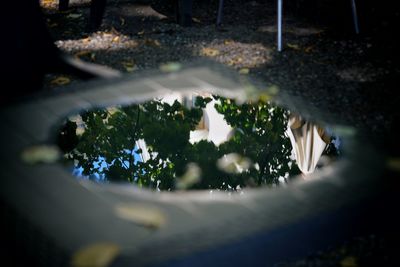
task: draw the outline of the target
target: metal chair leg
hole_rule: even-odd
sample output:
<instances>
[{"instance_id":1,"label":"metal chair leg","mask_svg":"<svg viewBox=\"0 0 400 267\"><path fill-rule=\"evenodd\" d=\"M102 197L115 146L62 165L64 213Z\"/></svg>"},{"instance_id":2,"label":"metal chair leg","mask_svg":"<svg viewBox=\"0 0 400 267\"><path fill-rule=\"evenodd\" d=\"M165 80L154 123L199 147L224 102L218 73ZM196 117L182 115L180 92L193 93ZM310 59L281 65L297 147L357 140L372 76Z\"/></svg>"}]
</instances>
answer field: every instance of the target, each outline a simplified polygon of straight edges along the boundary
<instances>
[{"instance_id":1,"label":"metal chair leg","mask_svg":"<svg viewBox=\"0 0 400 267\"><path fill-rule=\"evenodd\" d=\"M356 34L359 34L360 30L359 29L359 25L357 11L356 4L355 0L351 0L352 9L353 19L354 27Z\"/></svg>"},{"instance_id":2,"label":"metal chair leg","mask_svg":"<svg viewBox=\"0 0 400 267\"><path fill-rule=\"evenodd\" d=\"M223 0L219 0L219 4L217 17L217 21L216 25L218 26L221 25L222 21L223 13L223 8L224 2Z\"/></svg>"},{"instance_id":3,"label":"metal chair leg","mask_svg":"<svg viewBox=\"0 0 400 267\"><path fill-rule=\"evenodd\" d=\"M282 16L283 0L278 0L277 3L277 49L279 52L282 51Z\"/></svg>"}]
</instances>

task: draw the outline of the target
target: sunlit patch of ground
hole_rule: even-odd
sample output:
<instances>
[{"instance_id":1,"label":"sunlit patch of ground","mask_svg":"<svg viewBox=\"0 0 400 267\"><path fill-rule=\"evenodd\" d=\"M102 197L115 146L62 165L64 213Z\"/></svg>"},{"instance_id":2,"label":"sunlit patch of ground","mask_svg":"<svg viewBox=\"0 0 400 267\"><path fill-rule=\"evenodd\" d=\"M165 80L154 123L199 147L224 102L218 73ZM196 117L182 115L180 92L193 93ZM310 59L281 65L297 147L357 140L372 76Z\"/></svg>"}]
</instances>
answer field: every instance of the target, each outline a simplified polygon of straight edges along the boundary
<instances>
[{"instance_id":1,"label":"sunlit patch of ground","mask_svg":"<svg viewBox=\"0 0 400 267\"><path fill-rule=\"evenodd\" d=\"M106 32L101 31L94 33L85 38L74 40L60 40L55 43L61 49L68 52L88 51L111 50L116 50L121 49L134 48L138 46L138 42L134 40L128 36L122 34L116 31L110 31Z\"/></svg>"},{"instance_id":2,"label":"sunlit patch of ground","mask_svg":"<svg viewBox=\"0 0 400 267\"><path fill-rule=\"evenodd\" d=\"M59 0L40 0L40 6L44 9L48 10L49 11L58 11L59 4ZM86 6L90 4L91 2L91 0L69 0L69 7L82 6Z\"/></svg>"},{"instance_id":3,"label":"sunlit patch of ground","mask_svg":"<svg viewBox=\"0 0 400 267\"><path fill-rule=\"evenodd\" d=\"M200 55L205 57L212 58L221 63L237 68L254 68L260 66L269 62L272 60L271 53L272 48L267 47L260 43L245 43L236 41L229 39L224 40L220 40L212 42L200 48L199 53Z\"/></svg>"}]
</instances>

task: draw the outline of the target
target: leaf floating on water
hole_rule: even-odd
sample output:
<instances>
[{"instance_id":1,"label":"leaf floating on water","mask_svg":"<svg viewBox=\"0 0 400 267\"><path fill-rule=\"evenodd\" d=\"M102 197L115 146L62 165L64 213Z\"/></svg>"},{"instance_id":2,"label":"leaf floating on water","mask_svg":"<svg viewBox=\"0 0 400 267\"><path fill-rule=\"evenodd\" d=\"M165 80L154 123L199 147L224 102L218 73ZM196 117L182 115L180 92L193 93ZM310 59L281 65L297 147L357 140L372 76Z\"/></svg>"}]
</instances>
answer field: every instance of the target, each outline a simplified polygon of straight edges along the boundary
<instances>
[{"instance_id":1,"label":"leaf floating on water","mask_svg":"<svg viewBox=\"0 0 400 267\"><path fill-rule=\"evenodd\" d=\"M219 55L220 53L220 51L216 49L210 48L204 48L201 50L201 54L205 56L211 57L215 57Z\"/></svg>"},{"instance_id":2,"label":"leaf floating on water","mask_svg":"<svg viewBox=\"0 0 400 267\"><path fill-rule=\"evenodd\" d=\"M249 68L242 68L239 70L239 74L245 75L249 74L250 70Z\"/></svg>"},{"instance_id":3,"label":"leaf floating on water","mask_svg":"<svg viewBox=\"0 0 400 267\"><path fill-rule=\"evenodd\" d=\"M72 13L68 15L67 18L73 19L77 19L82 17L82 14L76 13Z\"/></svg>"},{"instance_id":4,"label":"leaf floating on water","mask_svg":"<svg viewBox=\"0 0 400 267\"><path fill-rule=\"evenodd\" d=\"M180 63L176 62L169 62L171 63L161 64L160 66L160 70L164 72L176 72L182 69L182 65Z\"/></svg>"},{"instance_id":5,"label":"leaf floating on water","mask_svg":"<svg viewBox=\"0 0 400 267\"><path fill-rule=\"evenodd\" d=\"M201 180L201 170L199 166L194 163L190 163L187 165L187 169L185 173L179 178L178 179L176 184L176 188L180 190L184 190L189 188L193 185L197 183Z\"/></svg>"},{"instance_id":6,"label":"leaf floating on water","mask_svg":"<svg viewBox=\"0 0 400 267\"><path fill-rule=\"evenodd\" d=\"M116 206L115 209L116 214L119 218L127 220L132 222L140 226L151 228L159 228L166 223L166 219L162 212L159 209L143 205L137 204L125 204L121 203Z\"/></svg>"},{"instance_id":7,"label":"leaf floating on water","mask_svg":"<svg viewBox=\"0 0 400 267\"><path fill-rule=\"evenodd\" d=\"M59 86L69 84L71 82L70 78L69 78L65 76L60 76L54 79L50 82L51 84Z\"/></svg>"},{"instance_id":8,"label":"leaf floating on water","mask_svg":"<svg viewBox=\"0 0 400 267\"><path fill-rule=\"evenodd\" d=\"M84 247L73 254L71 262L71 267L106 267L111 265L114 260L120 253L121 248L117 245L112 243L97 243Z\"/></svg>"},{"instance_id":9,"label":"leaf floating on water","mask_svg":"<svg viewBox=\"0 0 400 267\"><path fill-rule=\"evenodd\" d=\"M37 145L39 146L35 146L29 147L22 152L21 157L22 161L29 164L48 163L53 163L57 161L61 157L61 153L58 147L57 146L43 145Z\"/></svg>"},{"instance_id":10,"label":"leaf floating on water","mask_svg":"<svg viewBox=\"0 0 400 267\"><path fill-rule=\"evenodd\" d=\"M121 63L127 72L132 72L138 69L137 68L137 67L133 61L123 61L125 62L121 62Z\"/></svg>"}]
</instances>

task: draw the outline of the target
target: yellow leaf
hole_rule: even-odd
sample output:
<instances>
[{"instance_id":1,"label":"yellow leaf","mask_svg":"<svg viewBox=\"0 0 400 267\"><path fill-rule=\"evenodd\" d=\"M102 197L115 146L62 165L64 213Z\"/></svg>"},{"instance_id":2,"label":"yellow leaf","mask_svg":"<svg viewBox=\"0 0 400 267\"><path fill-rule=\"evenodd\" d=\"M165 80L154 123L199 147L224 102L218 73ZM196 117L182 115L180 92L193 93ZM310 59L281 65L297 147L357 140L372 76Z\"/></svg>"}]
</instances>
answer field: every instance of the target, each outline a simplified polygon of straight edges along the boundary
<instances>
[{"instance_id":1,"label":"yellow leaf","mask_svg":"<svg viewBox=\"0 0 400 267\"><path fill-rule=\"evenodd\" d=\"M205 56L212 57L218 56L220 53L220 51L216 49L210 48L204 48L201 50L201 54Z\"/></svg>"},{"instance_id":2,"label":"yellow leaf","mask_svg":"<svg viewBox=\"0 0 400 267\"><path fill-rule=\"evenodd\" d=\"M287 43L287 47L288 47L294 50L300 50L300 49L299 45L295 44L293 44Z\"/></svg>"},{"instance_id":3,"label":"yellow leaf","mask_svg":"<svg viewBox=\"0 0 400 267\"><path fill-rule=\"evenodd\" d=\"M176 62L169 62L171 63L161 64L160 66L160 70L163 72L174 72L179 71L182 67L182 65L180 63Z\"/></svg>"},{"instance_id":4,"label":"yellow leaf","mask_svg":"<svg viewBox=\"0 0 400 267\"><path fill-rule=\"evenodd\" d=\"M63 85L69 84L71 80L70 79L70 78L64 76L60 76L54 79L50 82L51 84L60 86Z\"/></svg>"},{"instance_id":5,"label":"yellow leaf","mask_svg":"<svg viewBox=\"0 0 400 267\"><path fill-rule=\"evenodd\" d=\"M166 223L166 219L162 212L159 209L139 204L129 204L121 203L116 206L115 209L116 214L119 218L127 220L144 227L153 228L158 228Z\"/></svg>"},{"instance_id":6,"label":"yellow leaf","mask_svg":"<svg viewBox=\"0 0 400 267\"><path fill-rule=\"evenodd\" d=\"M340 263L340 266L343 267L358 267L357 260L356 258L351 256L349 256L345 257Z\"/></svg>"},{"instance_id":7,"label":"yellow leaf","mask_svg":"<svg viewBox=\"0 0 400 267\"><path fill-rule=\"evenodd\" d=\"M249 74L250 70L247 68L242 68L239 70L239 74L245 75Z\"/></svg>"},{"instance_id":8,"label":"yellow leaf","mask_svg":"<svg viewBox=\"0 0 400 267\"><path fill-rule=\"evenodd\" d=\"M81 40L83 43L89 43L91 41L90 37L88 37Z\"/></svg>"},{"instance_id":9,"label":"yellow leaf","mask_svg":"<svg viewBox=\"0 0 400 267\"><path fill-rule=\"evenodd\" d=\"M118 245L111 243L96 243L82 248L76 252L72 255L71 264L72 267L106 267L111 265L114 260L120 253L120 248Z\"/></svg>"},{"instance_id":10,"label":"yellow leaf","mask_svg":"<svg viewBox=\"0 0 400 267\"><path fill-rule=\"evenodd\" d=\"M120 38L119 36L115 36L112 40L112 42L119 42Z\"/></svg>"},{"instance_id":11,"label":"yellow leaf","mask_svg":"<svg viewBox=\"0 0 400 267\"><path fill-rule=\"evenodd\" d=\"M229 44L233 43L233 40L227 39L225 39L224 42L225 45L229 45Z\"/></svg>"},{"instance_id":12,"label":"yellow leaf","mask_svg":"<svg viewBox=\"0 0 400 267\"><path fill-rule=\"evenodd\" d=\"M132 72L137 69L137 67L133 61L123 61L125 62L121 62L121 63L127 72Z\"/></svg>"}]
</instances>

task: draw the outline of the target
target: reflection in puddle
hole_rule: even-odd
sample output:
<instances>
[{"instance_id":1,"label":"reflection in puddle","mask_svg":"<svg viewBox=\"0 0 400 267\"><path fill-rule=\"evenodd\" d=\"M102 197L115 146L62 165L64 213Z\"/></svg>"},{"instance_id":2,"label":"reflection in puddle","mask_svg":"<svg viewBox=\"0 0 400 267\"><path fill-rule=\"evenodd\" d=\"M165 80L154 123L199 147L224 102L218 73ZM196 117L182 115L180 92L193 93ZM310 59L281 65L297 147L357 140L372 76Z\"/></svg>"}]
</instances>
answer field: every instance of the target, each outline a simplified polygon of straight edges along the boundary
<instances>
[{"instance_id":1,"label":"reflection in puddle","mask_svg":"<svg viewBox=\"0 0 400 267\"><path fill-rule=\"evenodd\" d=\"M131 182L143 187L161 190L192 189L215 189L233 191L246 187L277 185L302 172L306 175L314 171L322 154L332 149L332 145L327 146L324 140L330 143L326 131L314 124L303 121L300 117L292 114L280 107L264 101L238 103L231 99L204 93L194 93L189 97L177 93L143 103L86 111L68 118L59 135L58 142L67 159L73 162L73 175L102 182Z\"/></svg>"}]
</instances>

